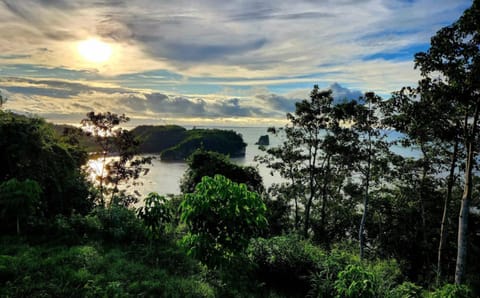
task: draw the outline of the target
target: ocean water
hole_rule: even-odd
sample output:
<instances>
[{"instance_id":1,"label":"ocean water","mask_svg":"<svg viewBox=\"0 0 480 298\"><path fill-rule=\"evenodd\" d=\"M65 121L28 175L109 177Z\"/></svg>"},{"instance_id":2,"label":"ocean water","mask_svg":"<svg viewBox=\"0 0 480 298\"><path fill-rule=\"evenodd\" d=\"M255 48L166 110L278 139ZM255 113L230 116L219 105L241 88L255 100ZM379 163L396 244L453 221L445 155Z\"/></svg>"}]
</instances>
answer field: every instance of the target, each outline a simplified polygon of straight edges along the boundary
<instances>
[{"instance_id":1,"label":"ocean water","mask_svg":"<svg viewBox=\"0 0 480 298\"><path fill-rule=\"evenodd\" d=\"M186 162L169 162L161 161L157 154L156 158L151 166L148 174L138 179L143 184L135 187L143 196L151 192L156 192L162 195L173 194L179 194L180 190L179 186L180 180L187 168ZM225 130L233 130L241 134L245 143L247 144L245 157L231 159L234 163L245 166L253 166L258 168L259 172L263 179L264 185L268 187L273 184L282 180L278 175L270 175L270 170L263 165L254 161L255 156L264 154L256 143L261 135L267 135L267 127L214 127ZM276 146L280 144L280 139L269 134L270 142L270 146ZM212 127L203 127L197 126L197 128L214 128ZM185 127L189 129L192 127Z\"/></svg>"},{"instance_id":2,"label":"ocean water","mask_svg":"<svg viewBox=\"0 0 480 298\"><path fill-rule=\"evenodd\" d=\"M180 194L180 181L182 177L187 169L187 164L184 162L170 162L161 161L158 155L152 155L156 158L150 166L149 173L138 180L141 184L134 186L135 190L139 192L143 198L150 192L156 192L162 195L173 194ZM267 127L203 127L197 126L197 128L216 128L226 130L233 130L241 134L244 140L247 144L245 157L231 159L234 163L245 166L253 166L257 168L263 179L264 185L267 188L274 183L282 182L282 178L276 173L271 174L271 171L264 165L254 161L255 156L266 154L259 149L259 145L255 145L261 135L267 134ZM420 156L419 151L415 149L405 148L399 146L395 146L391 149L396 153L405 156L416 157ZM281 142L280 138L269 134L270 146L278 146ZM390 140L401 138L401 135L395 132L388 132ZM185 127L190 130L193 127Z\"/></svg>"}]
</instances>

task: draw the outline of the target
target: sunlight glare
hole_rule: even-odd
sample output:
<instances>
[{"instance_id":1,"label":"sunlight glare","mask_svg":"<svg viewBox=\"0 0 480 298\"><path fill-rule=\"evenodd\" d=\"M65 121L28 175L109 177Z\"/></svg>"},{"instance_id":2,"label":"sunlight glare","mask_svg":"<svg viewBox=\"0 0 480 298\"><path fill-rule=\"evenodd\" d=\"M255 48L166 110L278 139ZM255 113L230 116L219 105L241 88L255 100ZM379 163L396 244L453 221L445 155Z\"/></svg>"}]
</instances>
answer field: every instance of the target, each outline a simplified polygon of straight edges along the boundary
<instances>
[{"instance_id":1,"label":"sunlight glare","mask_svg":"<svg viewBox=\"0 0 480 298\"><path fill-rule=\"evenodd\" d=\"M106 62L110 57L112 53L112 49L110 45L104 42L100 41L96 39L89 39L78 43L77 48L80 55L86 60L90 62L99 63Z\"/></svg>"}]
</instances>

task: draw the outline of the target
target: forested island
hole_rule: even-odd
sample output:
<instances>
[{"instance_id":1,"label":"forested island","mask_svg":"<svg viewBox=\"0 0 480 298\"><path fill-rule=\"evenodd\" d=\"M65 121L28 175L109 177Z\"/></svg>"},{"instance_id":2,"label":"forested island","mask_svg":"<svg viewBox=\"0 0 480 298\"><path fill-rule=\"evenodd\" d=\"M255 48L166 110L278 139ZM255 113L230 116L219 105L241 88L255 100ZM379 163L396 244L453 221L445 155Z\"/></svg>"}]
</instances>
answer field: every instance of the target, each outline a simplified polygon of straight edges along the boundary
<instances>
[{"instance_id":1,"label":"forested island","mask_svg":"<svg viewBox=\"0 0 480 298\"><path fill-rule=\"evenodd\" d=\"M480 2L476 0L457 22L440 30L432 37L430 49L415 54L415 64L422 74L417 87L404 87L385 99L370 91L355 100L335 103L331 91L314 86L308 98L298 101L283 127L268 129L271 134L282 135L281 145L262 147L264 153L255 159L285 180L266 189L257 168L235 165L226 155L210 151L217 147L223 153L240 153L246 147L239 135L215 130L187 130L178 126L141 126L131 131L121 128L130 120L125 114L89 111L81 122L83 130L66 127L61 133L43 119L3 110L4 96L0 98L0 297L9 297L391 297L480 297L480 224L479 207L480 81ZM147 174L152 159L143 152L160 152L165 159L187 159L188 168L180 182L181 194L163 197L154 192L142 197L134 190L139 177ZM99 168L93 171L87 167L89 148L97 147ZM394 153L393 146L418 149L419 157L407 157ZM403 135L394 141L385 133L393 130Z\"/></svg>"},{"instance_id":2,"label":"forested island","mask_svg":"<svg viewBox=\"0 0 480 298\"><path fill-rule=\"evenodd\" d=\"M216 129L199 129L195 128L188 130L180 126L171 125L165 126L139 126L133 129L132 134L138 137L141 141L139 148L140 153L160 153L161 160L185 160L197 149L202 148L206 150L221 153L232 157L241 157L245 156L245 151L246 143L243 141L242 136L233 131Z\"/></svg>"},{"instance_id":3,"label":"forested island","mask_svg":"<svg viewBox=\"0 0 480 298\"><path fill-rule=\"evenodd\" d=\"M138 153L143 154L147 154L151 153L160 155L161 160L168 161L184 161L196 150L202 148L206 150L221 153L229 156L233 158L245 156L245 149L247 145L243 140L242 136L232 130L210 129L199 129L195 128L188 130L182 126L174 125L144 125L135 127L131 131L132 135L139 139ZM88 135L79 133L77 137L81 145L88 151L93 153L102 150L96 143L92 135ZM53 125L56 132L61 135L65 132L79 130L76 127L67 125Z\"/></svg>"}]
</instances>

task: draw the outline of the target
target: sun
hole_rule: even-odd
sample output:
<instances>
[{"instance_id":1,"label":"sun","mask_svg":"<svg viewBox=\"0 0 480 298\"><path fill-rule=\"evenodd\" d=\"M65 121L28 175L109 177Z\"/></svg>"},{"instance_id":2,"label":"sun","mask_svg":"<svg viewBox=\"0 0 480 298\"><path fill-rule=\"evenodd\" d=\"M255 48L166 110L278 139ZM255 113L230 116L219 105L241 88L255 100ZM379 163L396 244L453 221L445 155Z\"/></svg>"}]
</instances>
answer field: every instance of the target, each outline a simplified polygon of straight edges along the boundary
<instances>
[{"instance_id":1,"label":"sun","mask_svg":"<svg viewBox=\"0 0 480 298\"><path fill-rule=\"evenodd\" d=\"M98 63L102 63L108 61L112 53L112 49L110 45L106 43L96 39L91 39L85 40L78 43L77 48L78 52L84 59L90 62Z\"/></svg>"}]
</instances>

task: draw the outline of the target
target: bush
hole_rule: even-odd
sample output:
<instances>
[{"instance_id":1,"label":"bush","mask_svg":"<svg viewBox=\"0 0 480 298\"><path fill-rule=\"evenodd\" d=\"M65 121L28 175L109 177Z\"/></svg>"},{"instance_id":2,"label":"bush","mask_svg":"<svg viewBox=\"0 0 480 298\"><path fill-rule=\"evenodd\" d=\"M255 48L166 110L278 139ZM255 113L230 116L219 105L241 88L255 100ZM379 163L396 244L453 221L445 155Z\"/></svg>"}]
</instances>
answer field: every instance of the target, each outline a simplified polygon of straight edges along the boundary
<instances>
[{"instance_id":1,"label":"bush","mask_svg":"<svg viewBox=\"0 0 480 298\"><path fill-rule=\"evenodd\" d=\"M391 298L421 298L422 296L422 287L418 286L413 283L409 282L403 282L403 283L394 288L390 293L388 297Z\"/></svg>"},{"instance_id":2,"label":"bush","mask_svg":"<svg viewBox=\"0 0 480 298\"><path fill-rule=\"evenodd\" d=\"M297 236L292 235L288 236L278 236L267 239L259 238L251 241L248 250L248 255L251 261L255 264L256 268L255 273L258 280L265 283L269 287L277 290L288 295L291 295L300 293L304 295L308 292L309 286L308 278L311 274L319 270L319 265L325 257L325 252L307 241L302 240Z\"/></svg>"},{"instance_id":3,"label":"bush","mask_svg":"<svg viewBox=\"0 0 480 298\"><path fill-rule=\"evenodd\" d=\"M142 219L145 225L148 229L149 236L153 239L157 239L164 234L165 230L165 225L171 222L172 218L172 212L167 203L165 197L161 196L156 193L151 193L144 199L144 206L139 208L137 211L138 217Z\"/></svg>"},{"instance_id":4,"label":"bush","mask_svg":"<svg viewBox=\"0 0 480 298\"><path fill-rule=\"evenodd\" d=\"M120 243L125 243L136 242L145 240L145 229L140 219L137 218L135 211L122 206L113 205L107 208L100 207L94 210L92 215L97 218L100 224L99 234L105 240Z\"/></svg>"},{"instance_id":5,"label":"bush","mask_svg":"<svg viewBox=\"0 0 480 298\"><path fill-rule=\"evenodd\" d=\"M109 248L90 245L83 245L70 247L50 245L32 247L28 245L9 244L8 239L1 239L0 252L0 297L216 297L214 287L203 281L204 277L197 267L190 267L179 274L174 274L169 270L177 270L175 263L168 266L151 266L142 260L143 248L137 245L128 249ZM184 260L178 259L181 267Z\"/></svg>"},{"instance_id":6,"label":"bush","mask_svg":"<svg viewBox=\"0 0 480 298\"><path fill-rule=\"evenodd\" d=\"M449 284L445 284L445 285L426 295L429 298L469 298L473 297L471 291L468 286L462 285Z\"/></svg>"},{"instance_id":7,"label":"bush","mask_svg":"<svg viewBox=\"0 0 480 298\"><path fill-rule=\"evenodd\" d=\"M334 287L337 293L337 297L361 297L366 298L373 297L371 298L377 297L376 293L375 284L375 278L374 274L370 272L361 266L357 265L348 265L345 269L338 274L338 278L335 282Z\"/></svg>"},{"instance_id":8,"label":"bush","mask_svg":"<svg viewBox=\"0 0 480 298\"><path fill-rule=\"evenodd\" d=\"M185 195L185 199L181 204L181 220L188 225L189 233L183 239L183 244L188 248L190 253L209 266L214 267L234 258L238 253L242 253L248 245L250 238L259 233L267 224L265 217L266 207L257 193L248 191L245 184L237 184L221 175L217 175L213 178L209 177L203 177L201 182L196 187L194 193Z\"/></svg>"}]
</instances>

